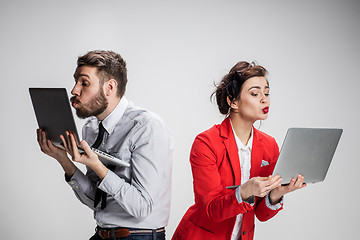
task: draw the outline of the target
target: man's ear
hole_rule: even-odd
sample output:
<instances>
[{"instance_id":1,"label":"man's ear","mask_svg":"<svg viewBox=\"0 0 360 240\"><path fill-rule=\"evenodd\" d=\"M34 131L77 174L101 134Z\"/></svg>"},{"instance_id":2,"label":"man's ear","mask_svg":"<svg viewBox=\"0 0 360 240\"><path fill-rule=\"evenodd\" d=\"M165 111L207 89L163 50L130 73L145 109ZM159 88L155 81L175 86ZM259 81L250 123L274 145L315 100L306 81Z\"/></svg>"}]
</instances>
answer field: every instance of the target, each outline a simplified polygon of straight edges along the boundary
<instances>
[{"instance_id":1,"label":"man's ear","mask_svg":"<svg viewBox=\"0 0 360 240\"><path fill-rule=\"evenodd\" d=\"M238 108L238 103L235 98L232 100L231 101L228 95L227 100L227 102L231 109L232 110L237 110Z\"/></svg>"},{"instance_id":2,"label":"man's ear","mask_svg":"<svg viewBox=\"0 0 360 240\"><path fill-rule=\"evenodd\" d=\"M117 81L114 79L111 79L107 80L104 84L104 91L106 92L104 92L106 96L109 96L117 93Z\"/></svg>"}]
</instances>

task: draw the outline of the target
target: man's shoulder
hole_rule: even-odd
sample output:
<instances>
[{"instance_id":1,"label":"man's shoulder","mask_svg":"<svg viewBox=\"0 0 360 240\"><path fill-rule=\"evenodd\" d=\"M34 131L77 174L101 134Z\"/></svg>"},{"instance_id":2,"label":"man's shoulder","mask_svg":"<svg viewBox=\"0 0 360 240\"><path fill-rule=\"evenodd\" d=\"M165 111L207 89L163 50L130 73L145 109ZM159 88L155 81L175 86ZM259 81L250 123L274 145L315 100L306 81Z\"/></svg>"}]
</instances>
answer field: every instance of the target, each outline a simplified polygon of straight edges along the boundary
<instances>
[{"instance_id":1,"label":"man's shoulder","mask_svg":"<svg viewBox=\"0 0 360 240\"><path fill-rule=\"evenodd\" d=\"M159 122L163 124L163 121L159 115L155 113L140 107L136 106L132 103L130 102L124 113L125 120L135 122L133 123L140 124L147 124L152 123Z\"/></svg>"},{"instance_id":2,"label":"man's shoulder","mask_svg":"<svg viewBox=\"0 0 360 240\"><path fill-rule=\"evenodd\" d=\"M85 121L83 126L86 127L94 126L98 126L99 123L96 117L94 116L90 116L92 117L87 118Z\"/></svg>"}]
</instances>

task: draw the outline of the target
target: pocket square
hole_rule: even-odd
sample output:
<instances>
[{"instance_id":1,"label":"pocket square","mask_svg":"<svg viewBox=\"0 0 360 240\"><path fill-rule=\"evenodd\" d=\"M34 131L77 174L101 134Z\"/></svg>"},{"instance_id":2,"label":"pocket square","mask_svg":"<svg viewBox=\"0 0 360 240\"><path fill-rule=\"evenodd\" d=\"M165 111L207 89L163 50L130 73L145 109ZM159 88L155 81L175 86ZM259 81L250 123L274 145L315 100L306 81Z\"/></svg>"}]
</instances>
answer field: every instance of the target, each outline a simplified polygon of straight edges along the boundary
<instances>
[{"instance_id":1,"label":"pocket square","mask_svg":"<svg viewBox=\"0 0 360 240\"><path fill-rule=\"evenodd\" d=\"M263 167L269 165L269 162L268 162L264 160L262 160L261 167Z\"/></svg>"}]
</instances>

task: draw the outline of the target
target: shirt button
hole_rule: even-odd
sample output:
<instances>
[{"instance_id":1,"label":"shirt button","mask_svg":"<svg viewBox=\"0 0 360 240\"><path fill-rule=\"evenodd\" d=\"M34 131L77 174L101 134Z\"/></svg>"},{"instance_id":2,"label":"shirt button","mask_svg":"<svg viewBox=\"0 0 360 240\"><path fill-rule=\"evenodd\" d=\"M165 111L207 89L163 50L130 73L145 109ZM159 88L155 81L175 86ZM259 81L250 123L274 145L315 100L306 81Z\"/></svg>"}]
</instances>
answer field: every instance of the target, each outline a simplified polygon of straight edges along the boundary
<instances>
[{"instance_id":1,"label":"shirt button","mask_svg":"<svg viewBox=\"0 0 360 240\"><path fill-rule=\"evenodd\" d=\"M247 231L245 231L244 230L243 235L247 234Z\"/></svg>"}]
</instances>

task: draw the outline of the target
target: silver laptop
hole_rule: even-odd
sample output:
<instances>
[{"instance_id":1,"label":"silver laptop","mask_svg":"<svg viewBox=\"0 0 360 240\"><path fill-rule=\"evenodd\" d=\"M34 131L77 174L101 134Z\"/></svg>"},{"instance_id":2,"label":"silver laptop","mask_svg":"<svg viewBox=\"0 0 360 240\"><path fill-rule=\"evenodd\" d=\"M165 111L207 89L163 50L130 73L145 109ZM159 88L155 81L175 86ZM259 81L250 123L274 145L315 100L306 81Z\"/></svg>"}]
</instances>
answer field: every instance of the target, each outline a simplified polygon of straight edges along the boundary
<instances>
[{"instance_id":1,"label":"silver laptop","mask_svg":"<svg viewBox=\"0 0 360 240\"><path fill-rule=\"evenodd\" d=\"M65 132L68 131L73 132L76 136L78 140L79 138L75 123L71 109L68 96L65 88L29 88L30 95L35 113L39 128L45 130L49 139L53 142L56 147L63 148L60 136L61 135L65 136ZM129 168L130 164L106 153L94 148L91 149L98 155L100 160L105 164L115 165ZM79 152L84 153L83 149L79 148Z\"/></svg>"},{"instance_id":2,"label":"silver laptop","mask_svg":"<svg viewBox=\"0 0 360 240\"><path fill-rule=\"evenodd\" d=\"M314 183L323 181L327 173L334 154L343 131L342 129L314 128L290 128L287 133L283 143L277 163L272 175L279 174L283 180L282 184L284 185L289 183L292 178L296 179L297 175L300 174L304 176L304 183Z\"/></svg>"}]
</instances>

